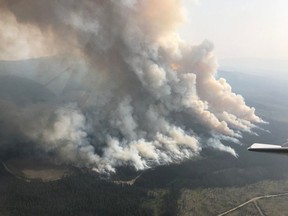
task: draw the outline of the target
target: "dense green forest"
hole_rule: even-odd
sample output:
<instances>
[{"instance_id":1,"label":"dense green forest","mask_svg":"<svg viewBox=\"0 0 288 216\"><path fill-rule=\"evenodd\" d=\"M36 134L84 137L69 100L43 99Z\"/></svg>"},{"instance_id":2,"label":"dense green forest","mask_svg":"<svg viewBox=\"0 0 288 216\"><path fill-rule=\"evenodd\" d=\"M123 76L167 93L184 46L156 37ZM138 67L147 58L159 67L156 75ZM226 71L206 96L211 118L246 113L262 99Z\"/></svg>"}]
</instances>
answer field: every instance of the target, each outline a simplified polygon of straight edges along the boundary
<instances>
[{"instance_id":1,"label":"dense green forest","mask_svg":"<svg viewBox=\"0 0 288 216\"><path fill-rule=\"evenodd\" d=\"M148 199L146 191L137 187L123 186L116 185L107 181L97 179L95 176L88 174L81 174L68 177L59 181L45 183L39 182L28 182L22 181L11 176L1 167L0 178L0 215L13 215L18 216L39 215L43 216L47 215L74 215L81 215L85 216L94 215L151 215L151 209L142 207L142 202Z\"/></svg>"},{"instance_id":2,"label":"dense green forest","mask_svg":"<svg viewBox=\"0 0 288 216\"><path fill-rule=\"evenodd\" d=\"M39 181L26 182L16 178L6 171L3 166L0 166L0 215L22 216L39 215L43 216L47 215L81 215L85 216L94 215L104 216L109 215L123 215L127 216L132 215L177 215L178 207L177 203L183 189L232 187L245 185L265 179L282 179L286 177L285 172L286 166L282 166L277 170L273 164L269 165L269 155L266 155L266 163L262 161L262 167L255 165L255 161L251 160L245 160L245 154L242 155L243 161L223 153L204 151L201 159L194 161L187 161L181 164L168 165L145 171L141 175L137 180L133 186L112 183L116 179L123 179L126 173L127 176L134 177L140 173L127 168L123 168L119 171L119 175L104 179L90 172L77 172L73 175L58 181L44 183ZM280 157L275 163L280 162L284 158Z\"/></svg>"}]
</instances>

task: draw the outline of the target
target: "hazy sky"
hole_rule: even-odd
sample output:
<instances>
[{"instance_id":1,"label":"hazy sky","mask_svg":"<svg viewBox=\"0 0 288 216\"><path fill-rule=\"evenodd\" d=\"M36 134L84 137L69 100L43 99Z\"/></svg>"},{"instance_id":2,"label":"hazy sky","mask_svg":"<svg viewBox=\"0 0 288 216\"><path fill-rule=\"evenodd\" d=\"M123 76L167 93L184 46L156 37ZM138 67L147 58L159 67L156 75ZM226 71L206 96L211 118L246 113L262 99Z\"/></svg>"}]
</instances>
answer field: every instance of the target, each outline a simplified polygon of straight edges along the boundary
<instances>
[{"instance_id":1,"label":"hazy sky","mask_svg":"<svg viewBox=\"0 0 288 216\"><path fill-rule=\"evenodd\" d=\"M214 43L215 47L215 53L219 59L227 58L250 57L264 58L283 59L288 59L288 0L199 0L197 5L191 4L186 0L185 6L188 14L188 22L181 31L183 37L190 42L194 44L199 43L205 39L208 39Z\"/></svg>"},{"instance_id":2,"label":"hazy sky","mask_svg":"<svg viewBox=\"0 0 288 216\"><path fill-rule=\"evenodd\" d=\"M220 59L246 57L251 57L288 60L288 0L184 0L188 20L181 30L182 37L187 41L193 44L199 44L205 39L212 41L215 46L215 55ZM40 31L36 29L34 32L29 31L25 31L25 28L18 25L14 18L3 19L0 13L0 30L7 41L3 42L3 37L1 40L5 46L1 48L0 59L13 59L34 57L53 54L53 50L47 53L39 51L42 43L47 43L47 39L42 40ZM29 40L30 35L38 39ZM9 23L14 23L14 25L9 25Z\"/></svg>"}]
</instances>

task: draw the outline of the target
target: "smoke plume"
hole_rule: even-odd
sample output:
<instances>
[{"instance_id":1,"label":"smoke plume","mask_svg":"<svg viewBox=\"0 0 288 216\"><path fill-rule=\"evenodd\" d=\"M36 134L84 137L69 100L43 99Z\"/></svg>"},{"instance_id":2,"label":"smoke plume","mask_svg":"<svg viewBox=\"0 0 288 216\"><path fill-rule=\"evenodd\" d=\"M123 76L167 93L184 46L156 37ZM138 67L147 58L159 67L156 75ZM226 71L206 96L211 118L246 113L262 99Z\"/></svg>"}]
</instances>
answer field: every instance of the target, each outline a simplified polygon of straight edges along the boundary
<instances>
[{"instance_id":1,"label":"smoke plume","mask_svg":"<svg viewBox=\"0 0 288 216\"><path fill-rule=\"evenodd\" d=\"M252 133L251 129L262 120L255 115L255 109L247 106L242 96L232 92L231 87L224 78L216 79L217 63L213 55L213 46L208 40L197 46L186 44L177 33L177 28L185 19L181 0L48 0L0 0L0 13L5 19L5 26L1 27L0 38L4 38L0 44L0 48L4 50L8 32L3 32L13 26L24 31L18 38L26 37L26 42L35 53L42 53L49 50L72 59L82 59L87 69L80 71L80 76L69 83L70 87L56 99L45 103L22 107L9 101L9 109L2 109L2 118L7 125L15 125L19 134L32 142L34 147L64 163L89 167L100 172L113 172L117 166L131 165L138 169L145 169L155 165L177 162L198 155L202 148L208 146L237 155L233 149L222 144L221 140L232 140L237 143L243 132ZM1 102L2 107L8 106L6 102ZM71 67L71 59L67 65Z\"/></svg>"}]
</instances>

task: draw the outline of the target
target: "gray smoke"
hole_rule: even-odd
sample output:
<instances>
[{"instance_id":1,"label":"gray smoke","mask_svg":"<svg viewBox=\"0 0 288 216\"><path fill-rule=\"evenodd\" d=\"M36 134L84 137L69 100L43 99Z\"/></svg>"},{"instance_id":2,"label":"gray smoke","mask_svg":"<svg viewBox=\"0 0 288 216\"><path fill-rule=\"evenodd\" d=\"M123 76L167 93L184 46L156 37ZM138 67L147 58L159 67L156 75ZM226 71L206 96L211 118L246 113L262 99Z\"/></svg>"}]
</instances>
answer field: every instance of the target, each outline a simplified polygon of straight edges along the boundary
<instances>
[{"instance_id":1,"label":"gray smoke","mask_svg":"<svg viewBox=\"0 0 288 216\"><path fill-rule=\"evenodd\" d=\"M138 169L145 169L155 165L177 162L198 155L202 148L208 146L237 155L233 149L222 144L220 140L231 140L237 143L243 132L254 133L250 130L263 120L255 115L255 109L247 106L242 96L232 92L231 87L224 78L216 79L217 63L213 55L213 46L208 40L196 47L183 42L177 33L177 28L184 18L180 0L69 0L0 0L0 12L6 19L5 26L20 28L25 31L24 35L30 39L31 47L37 53L49 50L86 62L86 70L78 71L79 75L70 86L56 101L39 105L33 105L23 108L15 105L4 118L9 118L8 124L18 125L20 133L34 143L35 147L47 153L52 153L60 161L80 166L86 166L100 172L113 172L117 166L131 165ZM0 38L8 39L1 27ZM33 39L33 33L37 32L37 38ZM0 49L6 46L0 41Z\"/></svg>"}]
</instances>

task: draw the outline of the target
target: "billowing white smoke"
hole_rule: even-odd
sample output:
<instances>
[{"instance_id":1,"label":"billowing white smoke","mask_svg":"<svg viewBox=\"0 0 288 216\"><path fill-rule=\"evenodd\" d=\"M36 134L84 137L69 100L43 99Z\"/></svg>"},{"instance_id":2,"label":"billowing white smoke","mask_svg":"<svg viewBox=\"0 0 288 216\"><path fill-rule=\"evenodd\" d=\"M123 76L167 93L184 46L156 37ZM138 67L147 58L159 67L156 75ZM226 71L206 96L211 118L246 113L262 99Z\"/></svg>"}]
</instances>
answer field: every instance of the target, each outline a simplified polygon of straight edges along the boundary
<instances>
[{"instance_id":1,"label":"billowing white smoke","mask_svg":"<svg viewBox=\"0 0 288 216\"><path fill-rule=\"evenodd\" d=\"M237 155L233 149L222 144L220 140L227 139L235 141L241 136L241 132L250 132L253 127L262 120L255 115L255 109L247 106L242 96L233 93L229 84L223 79L216 80L217 63L212 53L213 47L207 40L198 46L190 46L180 39L176 29L183 19L181 0L89 0L80 1L71 0L0 0L0 4L3 14L14 17L22 28L41 30L43 37L40 41L45 41L45 37L49 38L48 48L56 50L61 53L70 53L88 61L89 71L75 86L66 104L59 103L53 111L41 113L45 117L35 120L31 119L26 123L38 126L23 128L23 133L36 143L37 147L48 153L54 153L60 161L90 167L100 172L114 171L116 166L131 165L138 169L144 169L159 164L176 162L198 155L204 145ZM39 49L48 49L44 42Z\"/></svg>"}]
</instances>

